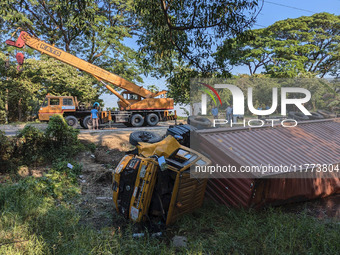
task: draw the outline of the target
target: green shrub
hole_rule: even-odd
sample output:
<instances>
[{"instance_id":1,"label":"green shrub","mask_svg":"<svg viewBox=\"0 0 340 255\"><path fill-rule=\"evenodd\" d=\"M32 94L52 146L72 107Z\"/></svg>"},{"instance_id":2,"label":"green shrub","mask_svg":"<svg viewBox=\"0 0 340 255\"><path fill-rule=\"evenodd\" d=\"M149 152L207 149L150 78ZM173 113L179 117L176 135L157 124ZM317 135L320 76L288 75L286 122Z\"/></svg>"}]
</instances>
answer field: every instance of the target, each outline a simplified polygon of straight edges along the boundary
<instances>
[{"instance_id":1,"label":"green shrub","mask_svg":"<svg viewBox=\"0 0 340 255\"><path fill-rule=\"evenodd\" d=\"M53 146L59 147L62 146L69 146L78 144L78 138L79 130L73 128L67 125L67 124L64 118L59 115L55 115L50 118L50 120L48 126L45 133L47 138L48 138Z\"/></svg>"},{"instance_id":2,"label":"green shrub","mask_svg":"<svg viewBox=\"0 0 340 255\"><path fill-rule=\"evenodd\" d=\"M6 112L4 110L0 110L0 124L5 124L6 122Z\"/></svg>"},{"instance_id":3,"label":"green shrub","mask_svg":"<svg viewBox=\"0 0 340 255\"><path fill-rule=\"evenodd\" d=\"M85 150L85 146L79 142L78 138L79 130L73 128L68 126L66 122L62 117L58 115L53 115L50 119L48 126L45 132L46 140L46 150L45 148L46 153L45 158L52 160L59 158L65 160L75 155L80 151Z\"/></svg>"},{"instance_id":4,"label":"green shrub","mask_svg":"<svg viewBox=\"0 0 340 255\"><path fill-rule=\"evenodd\" d=\"M53 162L58 159L57 164L65 164L59 162L67 161L81 151L88 149L92 151L96 148L93 144L87 146L87 147L78 140L79 131L68 126L64 119L60 115L51 116L51 119L45 132L42 131L32 126L28 125L14 138L7 138L4 133L0 131L0 172L8 172L12 169L15 170L20 165L34 165ZM76 172L79 167L77 167L71 172L77 174ZM60 170L60 166L56 168Z\"/></svg>"},{"instance_id":5,"label":"green shrub","mask_svg":"<svg viewBox=\"0 0 340 255\"><path fill-rule=\"evenodd\" d=\"M12 161L12 159L14 148L12 139L5 136L5 133L0 130L0 173L7 172L11 171L10 170L13 166L11 159Z\"/></svg>"},{"instance_id":6,"label":"green shrub","mask_svg":"<svg viewBox=\"0 0 340 255\"><path fill-rule=\"evenodd\" d=\"M59 160L54 161L52 165L52 169L60 173L63 173L67 175L71 178L72 178L75 183L77 182L77 176L81 173L82 167L82 165L77 163L72 160L63 160L57 159ZM73 166L71 168L67 165L70 164Z\"/></svg>"},{"instance_id":7,"label":"green shrub","mask_svg":"<svg viewBox=\"0 0 340 255\"><path fill-rule=\"evenodd\" d=\"M44 132L30 125L26 125L23 130L21 130L17 136L17 142L16 153L21 159L22 163L27 164L37 163L41 163L45 160L43 156L45 148L46 140Z\"/></svg>"}]
</instances>

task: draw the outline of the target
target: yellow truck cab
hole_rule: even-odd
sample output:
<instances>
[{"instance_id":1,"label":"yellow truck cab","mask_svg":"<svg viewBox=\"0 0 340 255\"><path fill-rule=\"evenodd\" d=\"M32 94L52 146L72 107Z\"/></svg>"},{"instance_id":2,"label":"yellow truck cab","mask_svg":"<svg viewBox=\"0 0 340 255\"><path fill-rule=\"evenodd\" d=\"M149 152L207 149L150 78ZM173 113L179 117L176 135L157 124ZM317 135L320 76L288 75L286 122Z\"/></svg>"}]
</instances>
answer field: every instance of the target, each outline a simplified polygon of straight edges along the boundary
<instances>
[{"instance_id":1,"label":"yellow truck cab","mask_svg":"<svg viewBox=\"0 0 340 255\"><path fill-rule=\"evenodd\" d=\"M44 100L39 110L39 120L44 121L48 121L51 116L55 114L65 115L64 114L64 112L75 112L76 110L76 103L74 97L70 96L57 96L47 95Z\"/></svg>"}]
</instances>

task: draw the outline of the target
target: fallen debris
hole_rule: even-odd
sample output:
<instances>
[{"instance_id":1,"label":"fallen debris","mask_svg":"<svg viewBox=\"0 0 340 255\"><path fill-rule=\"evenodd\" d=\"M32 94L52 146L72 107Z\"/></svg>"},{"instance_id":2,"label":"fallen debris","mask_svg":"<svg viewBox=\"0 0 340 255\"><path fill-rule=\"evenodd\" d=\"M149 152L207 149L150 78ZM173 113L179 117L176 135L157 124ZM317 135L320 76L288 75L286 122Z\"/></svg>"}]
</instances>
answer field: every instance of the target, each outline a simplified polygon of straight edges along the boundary
<instances>
[{"instance_id":1,"label":"fallen debris","mask_svg":"<svg viewBox=\"0 0 340 255\"><path fill-rule=\"evenodd\" d=\"M112 200L112 197L96 197L96 199L101 200Z\"/></svg>"},{"instance_id":2,"label":"fallen debris","mask_svg":"<svg viewBox=\"0 0 340 255\"><path fill-rule=\"evenodd\" d=\"M172 245L175 247L187 247L187 238L183 236L174 236L172 240Z\"/></svg>"}]
</instances>

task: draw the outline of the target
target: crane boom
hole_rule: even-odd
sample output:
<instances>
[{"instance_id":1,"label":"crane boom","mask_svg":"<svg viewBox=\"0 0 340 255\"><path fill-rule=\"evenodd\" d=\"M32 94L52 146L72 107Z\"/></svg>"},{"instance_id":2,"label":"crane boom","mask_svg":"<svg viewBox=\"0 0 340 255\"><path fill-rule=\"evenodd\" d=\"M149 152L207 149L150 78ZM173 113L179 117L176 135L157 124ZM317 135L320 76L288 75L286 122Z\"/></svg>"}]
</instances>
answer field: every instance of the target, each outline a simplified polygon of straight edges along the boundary
<instances>
[{"instance_id":1,"label":"crane boom","mask_svg":"<svg viewBox=\"0 0 340 255\"><path fill-rule=\"evenodd\" d=\"M20 35L16 42L9 40L6 41L7 44L13 46L21 48L25 45L37 50L59 60L77 68L90 74L100 79L108 82L120 88L124 89L128 91L136 94L144 98L152 98L158 95L150 91L127 80L119 76L109 72L101 68L90 63L62 50L47 43L35 37L24 31L21 31Z\"/></svg>"}]
</instances>

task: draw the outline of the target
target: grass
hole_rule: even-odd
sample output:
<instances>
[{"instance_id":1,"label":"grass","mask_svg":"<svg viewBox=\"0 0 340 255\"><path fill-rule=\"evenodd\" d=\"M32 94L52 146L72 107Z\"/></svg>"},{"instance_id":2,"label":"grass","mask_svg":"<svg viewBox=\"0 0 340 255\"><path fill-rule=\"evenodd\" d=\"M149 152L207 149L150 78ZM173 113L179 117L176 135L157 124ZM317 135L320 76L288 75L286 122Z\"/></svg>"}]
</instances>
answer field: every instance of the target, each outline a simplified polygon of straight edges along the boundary
<instances>
[{"instance_id":1,"label":"grass","mask_svg":"<svg viewBox=\"0 0 340 255\"><path fill-rule=\"evenodd\" d=\"M175 225L169 227L162 238L145 237L136 239L132 238L133 227L131 223L123 221L119 224L98 229L80 224L81 214L76 205L81 199L80 191L74 173L60 165L51 170L40 178L29 177L14 183L8 183L0 185L0 254L131 254L224 254L228 253L233 254L336 254L340 249L340 227L339 222L322 221L303 214L299 215L282 212L278 209L270 208L262 211L230 209L207 201L201 209L180 219ZM171 244L171 238L175 235L185 235L188 239L188 248L174 248ZM111 217L121 217L115 214Z\"/></svg>"}]
</instances>

